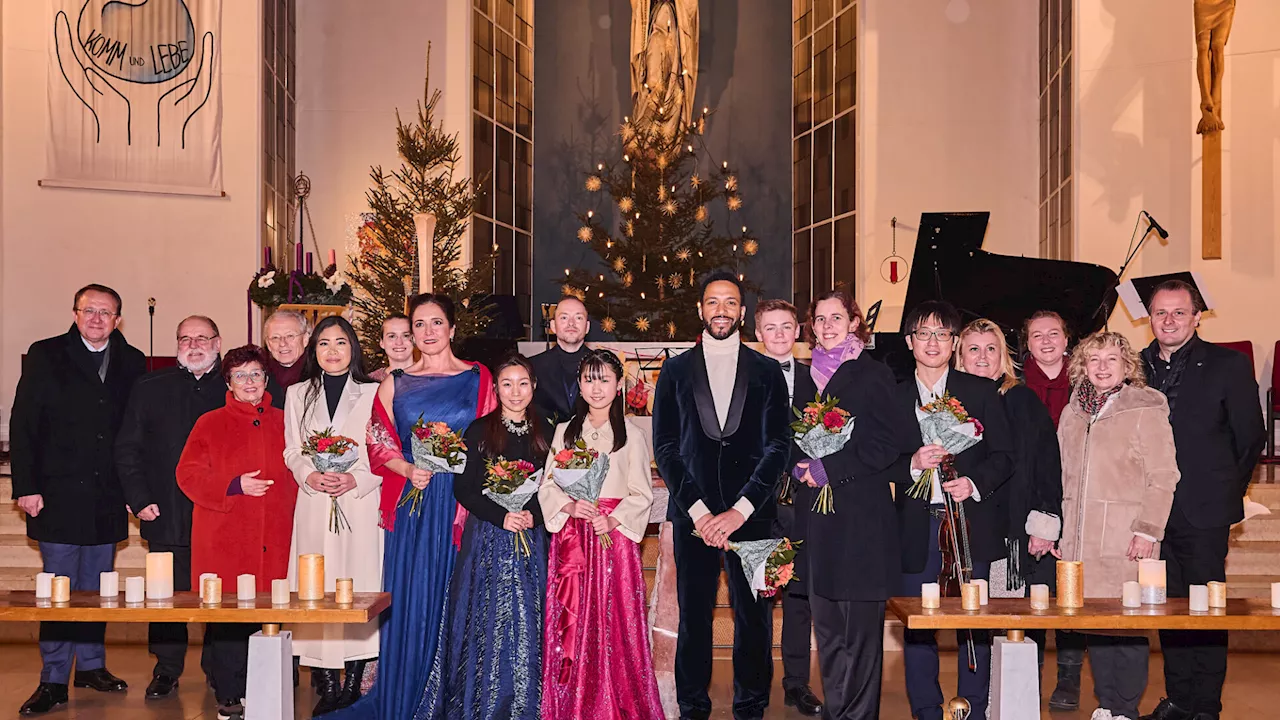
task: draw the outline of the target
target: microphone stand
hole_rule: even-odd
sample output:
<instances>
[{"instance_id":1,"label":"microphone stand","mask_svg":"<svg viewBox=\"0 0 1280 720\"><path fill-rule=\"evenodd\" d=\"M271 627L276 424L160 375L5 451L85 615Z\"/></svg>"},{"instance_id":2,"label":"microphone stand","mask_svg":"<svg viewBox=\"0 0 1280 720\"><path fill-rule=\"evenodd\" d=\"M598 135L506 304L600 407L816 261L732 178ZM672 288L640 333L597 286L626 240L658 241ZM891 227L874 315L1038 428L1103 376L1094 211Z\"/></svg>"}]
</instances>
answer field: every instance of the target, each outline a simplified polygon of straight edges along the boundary
<instances>
[{"instance_id":1,"label":"microphone stand","mask_svg":"<svg viewBox=\"0 0 1280 720\"><path fill-rule=\"evenodd\" d=\"M147 372L153 371L154 355L154 321L156 302L156 298L152 297L148 299L149 329L149 347L147 361Z\"/></svg>"}]
</instances>

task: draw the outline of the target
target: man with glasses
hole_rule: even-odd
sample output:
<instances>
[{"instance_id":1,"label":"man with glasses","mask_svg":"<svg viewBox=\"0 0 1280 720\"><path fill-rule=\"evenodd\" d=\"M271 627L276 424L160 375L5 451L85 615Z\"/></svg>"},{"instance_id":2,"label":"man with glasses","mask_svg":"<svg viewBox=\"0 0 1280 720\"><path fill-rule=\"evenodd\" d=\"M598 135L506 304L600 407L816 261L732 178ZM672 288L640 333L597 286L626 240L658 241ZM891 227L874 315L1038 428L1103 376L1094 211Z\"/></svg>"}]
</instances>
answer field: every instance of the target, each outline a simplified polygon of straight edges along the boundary
<instances>
[{"instance_id":1,"label":"man with glasses","mask_svg":"<svg viewBox=\"0 0 1280 720\"><path fill-rule=\"evenodd\" d=\"M133 387L115 446L116 465L129 511L141 520L141 534L152 552L172 552L174 560L174 588L181 591L190 591L192 503L178 487L175 472L181 454L195 422L202 414L224 406L227 389L220 368L221 339L215 322L206 316L194 315L182 320L177 329L177 367L161 369L143 376ZM149 650L158 658L145 694L149 700L173 695L183 671L189 633L185 623L152 623L149 628Z\"/></svg>"},{"instance_id":2,"label":"man with glasses","mask_svg":"<svg viewBox=\"0 0 1280 720\"><path fill-rule=\"evenodd\" d=\"M298 312L287 310L278 310L269 317L264 325L266 347L270 356L266 370L268 374L267 391L271 397L273 406L283 410L287 388L301 380L304 367L303 358L310 335L310 326L306 318Z\"/></svg>"},{"instance_id":3,"label":"man with glasses","mask_svg":"<svg viewBox=\"0 0 1280 720\"><path fill-rule=\"evenodd\" d=\"M948 451L915 437L910 445L920 447L911 458L909 475L904 466L895 491L902 551L902 596L920 597L922 584L937 582L943 565L938 533L946 505L944 493L962 506L968 523L973 579L988 579L991 562L1007 556L1004 487L1014 470L1012 437L997 388L991 381L950 368L962 319L956 309L946 302L927 301L908 312L903 324L916 367L912 378L898 386L898 396L905 407L914 408L918 421L927 415L921 408L947 394L961 403L969 416L982 422L982 439L954 457L957 478L943 482L936 469ZM904 660L907 692L913 715L920 720L942 720L944 697L939 682L939 662L935 631L907 630L904 637ZM969 631L959 632L958 693L969 701L974 719L986 717L990 671L990 633L972 630L974 670L970 670ZM927 469L934 469L931 486L921 498L911 498L908 491Z\"/></svg>"},{"instance_id":4,"label":"man with glasses","mask_svg":"<svg viewBox=\"0 0 1280 720\"><path fill-rule=\"evenodd\" d=\"M39 544L44 571L69 577L72 591L98 591L101 572L113 569L115 545L128 537L125 501L114 463L114 442L132 385L145 371L144 353L129 345L118 328L122 303L119 294L107 286L93 284L77 290L73 302L74 325L63 335L35 342L26 353L14 400L11 423L12 492L19 508L27 515L27 535ZM105 669L104 623L57 623L43 622L40 629L41 683L19 712L24 715L42 714L67 703L73 663L75 686L106 692L124 691L128 685Z\"/></svg>"}]
</instances>

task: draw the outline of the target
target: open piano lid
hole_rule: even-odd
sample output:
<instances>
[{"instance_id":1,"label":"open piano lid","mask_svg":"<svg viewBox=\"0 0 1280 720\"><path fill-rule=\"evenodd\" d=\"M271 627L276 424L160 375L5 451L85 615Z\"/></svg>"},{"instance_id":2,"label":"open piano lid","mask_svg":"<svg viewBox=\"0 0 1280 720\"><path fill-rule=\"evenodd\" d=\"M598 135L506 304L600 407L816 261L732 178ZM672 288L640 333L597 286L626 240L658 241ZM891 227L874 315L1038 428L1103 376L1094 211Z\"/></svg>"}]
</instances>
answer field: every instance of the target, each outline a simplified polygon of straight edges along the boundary
<instances>
[{"instance_id":1,"label":"open piano lid","mask_svg":"<svg viewBox=\"0 0 1280 720\"><path fill-rule=\"evenodd\" d=\"M1007 333L1017 333L1026 319L1039 310L1054 310L1063 317L1073 338L1081 338L1103 327L1116 301L1117 275L1108 268L1088 263L997 255L981 250L990 212L968 212L964 213L922 213L904 305L904 314L919 303L928 300L946 300L958 308L965 323L983 316L1002 326Z\"/></svg>"}]
</instances>

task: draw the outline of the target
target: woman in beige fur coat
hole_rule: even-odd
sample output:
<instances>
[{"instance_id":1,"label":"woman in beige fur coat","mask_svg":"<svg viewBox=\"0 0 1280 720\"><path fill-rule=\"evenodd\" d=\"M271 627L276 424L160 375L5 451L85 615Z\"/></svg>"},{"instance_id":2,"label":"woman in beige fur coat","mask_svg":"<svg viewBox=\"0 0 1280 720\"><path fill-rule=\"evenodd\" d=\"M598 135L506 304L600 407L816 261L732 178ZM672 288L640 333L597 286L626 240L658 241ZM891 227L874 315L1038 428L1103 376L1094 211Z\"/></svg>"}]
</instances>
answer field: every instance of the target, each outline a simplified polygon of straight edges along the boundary
<instances>
[{"instance_id":1,"label":"woman in beige fur coat","mask_svg":"<svg viewBox=\"0 0 1280 720\"><path fill-rule=\"evenodd\" d=\"M1158 557L1157 544L1162 539L1179 476L1167 401L1161 393L1146 386L1140 358L1122 334L1101 331L1083 340L1074 351L1069 372L1075 390L1058 426L1063 472L1063 531L1060 549L1063 559L1084 561L1085 598L1120 598L1123 582L1137 579L1138 559ZM1087 637L1098 707L1091 720L1137 720L1139 701L1147 683L1148 637L1091 634Z\"/></svg>"}]
</instances>

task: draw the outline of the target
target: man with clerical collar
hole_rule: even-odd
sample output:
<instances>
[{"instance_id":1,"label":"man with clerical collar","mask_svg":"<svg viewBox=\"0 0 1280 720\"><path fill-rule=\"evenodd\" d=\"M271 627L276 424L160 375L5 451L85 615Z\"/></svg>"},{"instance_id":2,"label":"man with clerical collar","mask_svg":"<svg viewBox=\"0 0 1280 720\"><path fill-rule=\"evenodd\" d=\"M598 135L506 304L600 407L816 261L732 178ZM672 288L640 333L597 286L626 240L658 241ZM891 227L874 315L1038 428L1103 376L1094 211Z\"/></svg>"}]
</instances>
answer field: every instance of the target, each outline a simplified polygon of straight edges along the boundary
<instances>
[{"instance_id":1,"label":"man with clerical collar","mask_svg":"<svg viewBox=\"0 0 1280 720\"><path fill-rule=\"evenodd\" d=\"M781 638L783 673L782 684L787 706L795 706L803 715L816 716L823 712L822 700L814 693L810 685L812 618L805 582L805 573L801 573L782 593L783 616ZM762 343L767 356L778 362L786 380L792 407L801 410L816 395L816 386L809 373L809 366L793 357L794 344L799 340L800 326L797 309L785 300L771 299L758 303L755 312L755 337ZM778 519L779 537L796 537L796 510L790 487L791 479L789 473L784 473L778 498ZM797 549L796 567L806 567L800 555L804 551L802 546ZM803 456L799 448L792 444L792 462Z\"/></svg>"},{"instance_id":2,"label":"man with clerical collar","mask_svg":"<svg viewBox=\"0 0 1280 720\"><path fill-rule=\"evenodd\" d=\"M13 404L10 435L13 494L19 508L27 515L27 536L38 543L45 572L70 577L71 590L98 591L101 572L113 570L116 543L126 540L128 527L124 499L113 458L114 441L131 387L146 369L144 353L129 345L118 328L122 307L121 295L107 286L92 284L77 291L73 303L74 324L66 334L33 343L25 357ZM128 685L105 669L104 623L57 623L43 622L40 629L41 683L19 712L24 715L42 714L66 703L74 661L74 685L104 692L123 692Z\"/></svg>"},{"instance_id":3,"label":"man with clerical collar","mask_svg":"<svg viewBox=\"0 0 1280 720\"><path fill-rule=\"evenodd\" d=\"M302 379L303 365L302 359L310 336L310 324L302 314L289 310L277 310L264 323L264 334L269 355L267 371L268 377L267 391L275 408L284 409L285 390Z\"/></svg>"},{"instance_id":4,"label":"man with clerical collar","mask_svg":"<svg viewBox=\"0 0 1280 720\"><path fill-rule=\"evenodd\" d=\"M193 426L200 416L225 404L227 387L220 370L221 337L215 321L207 317L195 314L181 321L177 329L177 366L150 372L134 384L115 445L115 461L129 511L140 519L140 532L150 551L173 553L174 590L191 591L191 534L193 505L176 482L176 467ZM173 695L184 669L188 640L187 623L151 623L149 629L149 651L158 658L145 697L151 699Z\"/></svg>"},{"instance_id":5,"label":"man with clerical collar","mask_svg":"<svg viewBox=\"0 0 1280 720\"><path fill-rule=\"evenodd\" d=\"M549 432L558 424L569 420L573 413L574 403L578 395L578 365L586 353L585 340L590 329L590 320L586 306L578 297L564 296L557 304L550 326L550 331L556 338L556 346L529 359L535 371L537 383L534 396L534 403L538 416L546 419L550 425Z\"/></svg>"},{"instance_id":6,"label":"man with clerical collar","mask_svg":"<svg viewBox=\"0 0 1280 720\"><path fill-rule=\"evenodd\" d=\"M682 718L708 718L713 710L708 690L711 678L712 630L720 572L725 567L734 619L734 718L761 718L767 708L772 677L771 599L755 597L736 559L726 556L733 541L773 538L778 482L789 466L791 409L785 379L778 362L742 345L739 330L745 314L742 287L736 275L719 270L703 278L699 314L705 327L699 345L665 362L656 385L653 415L653 442L658 471L669 489L668 518L673 524L673 543L680 617L675 662L676 695Z\"/></svg>"},{"instance_id":7,"label":"man with clerical collar","mask_svg":"<svg viewBox=\"0 0 1280 720\"><path fill-rule=\"evenodd\" d=\"M1226 580L1225 567L1231 525L1243 520L1243 499L1266 438L1252 362L1245 354L1200 340L1196 330L1206 305L1195 286L1177 279L1164 281L1154 289L1147 307L1154 339L1141 353L1149 385L1167 395L1180 476L1159 553L1166 564L1169 597L1188 597L1189 586ZM1226 631L1160 631L1167 696L1145 720L1217 720L1222 709L1221 696L1227 668L1228 647Z\"/></svg>"}]
</instances>

